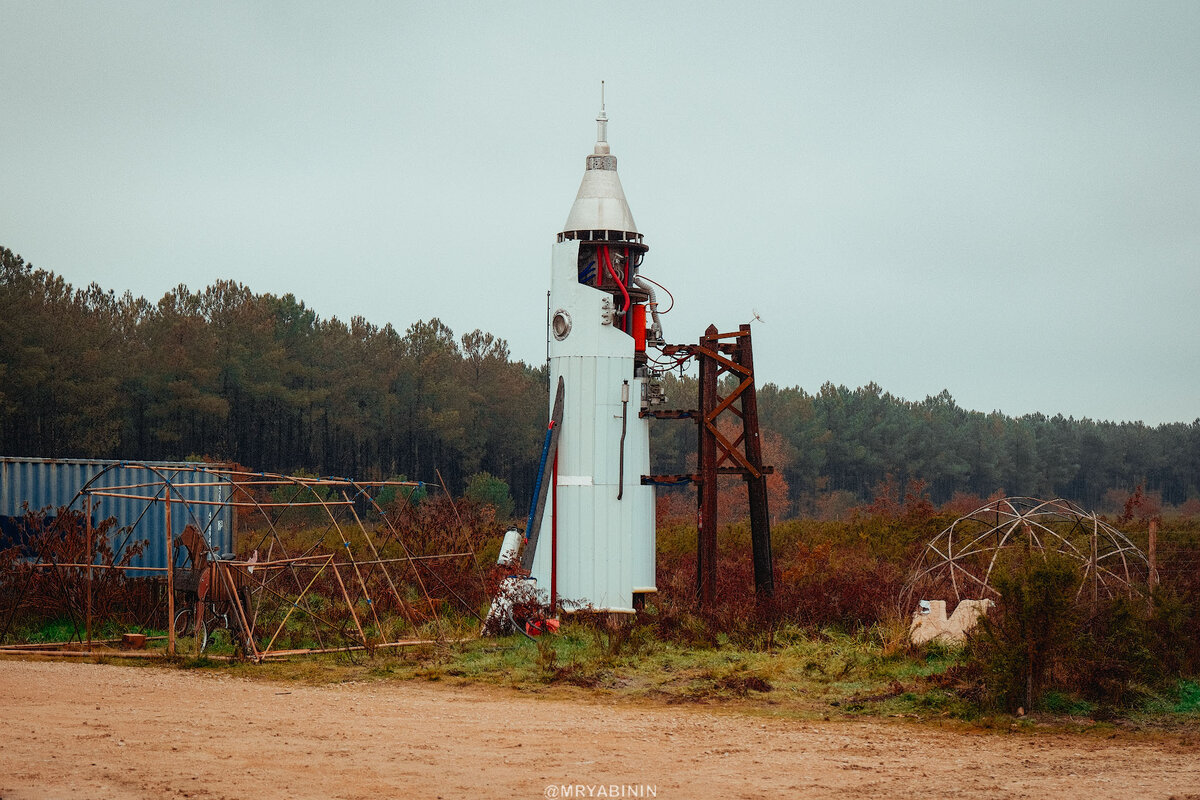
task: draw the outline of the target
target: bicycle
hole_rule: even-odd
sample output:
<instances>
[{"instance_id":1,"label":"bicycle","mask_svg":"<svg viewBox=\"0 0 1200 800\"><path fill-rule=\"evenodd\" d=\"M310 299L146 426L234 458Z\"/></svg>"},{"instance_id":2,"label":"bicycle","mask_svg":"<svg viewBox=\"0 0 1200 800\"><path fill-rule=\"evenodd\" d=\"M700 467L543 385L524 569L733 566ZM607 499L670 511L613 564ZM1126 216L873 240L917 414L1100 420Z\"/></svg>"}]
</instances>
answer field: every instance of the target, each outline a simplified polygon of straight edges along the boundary
<instances>
[{"instance_id":1,"label":"bicycle","mask_svg":"<svg viewBox=\"0 0 1200 800\"><path fill-rule=\"evenodd\" d=\"M229 615L217 609L217 603L205 600L185 606L177 611L174 622L176 638L192 636L199 640L198 650L202 653L208 650L211 643L210 632L213 634L222 629L228 630L231 641L237 645L241 640L230 627ZM197 618L196 611L197 605L201 610L201 614Z\"/></svg>"},{"instance_id":2,"label":"bicycle","mask_svg":"<svg viewBox=\"0 0 1200 800\"><path fill-rule=\"evenodd\" d=\"M199 532L189 525L177 540L187 551L192 567L174 567L174 584L179 606L172 623L176 637L192 635L197 639L199 652L204 653L213 642L214 635L222 628L226 631L237 655L244 656L255 653L252 632L245 630L234 600L230 599L229 582L233 585L243 614L250 614L250 592L245 580L244 567L221 567L216 561L229 561L235 557L232 553L218 555L210 552Z\"/></svg>"}]
</instances>

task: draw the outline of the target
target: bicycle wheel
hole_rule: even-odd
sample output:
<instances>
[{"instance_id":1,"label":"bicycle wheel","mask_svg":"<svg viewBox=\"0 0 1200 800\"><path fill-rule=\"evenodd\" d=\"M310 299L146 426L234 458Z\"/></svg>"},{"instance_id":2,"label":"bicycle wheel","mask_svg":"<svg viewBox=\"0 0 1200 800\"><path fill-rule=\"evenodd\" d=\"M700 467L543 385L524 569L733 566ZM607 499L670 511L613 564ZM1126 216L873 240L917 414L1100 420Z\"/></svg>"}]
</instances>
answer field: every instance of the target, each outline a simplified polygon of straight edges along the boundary
<instances>
[{"instance_id":1,"label":"bicycle wheel","mask_svg":"<svg viewBox=\"0 0 1200 800\"><path fill-rule=\"evenodd\" d=\"M199 640L201 653L207 646L208 638L206 625L203 619L196 619L193 608L189 606L181 609L176 614L174 622L174 631L177 638L190 635Z\"/></svg>"},{"instance_id":2,"label":"bicycle wheel","mask_svg":"<svg viewBox=\"0 0 1200 800\"><path fill-rule=\"evenodd\" d=\"M206 628L201 646L201 652L204 652L214 641L216 632L222 629L228 630L228 619L224 614L212 613L208 618ZM210 637L208 630L213 632L213 637Z\"/></svg>"},{"instance_id":3,"label":"bicycle wheel","mask_svg":"<svg viewBox=\"0 0 1200 800\"><path fill-rule=\"evenodd\" d=\"M177 612L174 619L173 627L176 638L182 637L188 635L192 626L193 618L193 613L192 609L188 607L184 607Z\"/></svg>"}]
</instances>

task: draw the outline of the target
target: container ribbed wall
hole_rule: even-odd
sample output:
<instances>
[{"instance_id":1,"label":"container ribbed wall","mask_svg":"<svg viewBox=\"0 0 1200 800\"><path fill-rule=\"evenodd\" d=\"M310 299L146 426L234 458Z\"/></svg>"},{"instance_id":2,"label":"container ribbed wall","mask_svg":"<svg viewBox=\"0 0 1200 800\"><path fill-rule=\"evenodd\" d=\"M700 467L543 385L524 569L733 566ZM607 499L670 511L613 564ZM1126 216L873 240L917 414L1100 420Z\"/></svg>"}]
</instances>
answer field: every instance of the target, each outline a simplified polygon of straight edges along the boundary
<instances>
[{"instance_id":1,"label":"container ribbed wall","mask_svg":"<svg viewBox=\"0 0 1200 800\"><path fill-rule=\"evenodd\" d=\"M178 536L187 524L192 523L203 531L211 546L221 552L233 552L234 509L227 505L207 505L227 502L231 494L230 486L216 475L193 471L200 464L177 462L137 462L152 469L133 468L119 461L0 457L0 524L9 533L23 514L23 504L33 511L67 506L83 511L85 500L78 493L92 480L91 488L107 488L154 484L121 492L154 497L164 479L176 483L203 483L203 486L180 486L172 490L171 517L172 536ZM131 562L131 566L165 568L167 559L165 503L131 498L97 497L93 498L93 519L98 522L110 517L116 517L118 528L132 527L132 531L114 531L115 539L110 542L119 555L126 541L149 540L145 551Z\"/></svg>"}]
</instances>

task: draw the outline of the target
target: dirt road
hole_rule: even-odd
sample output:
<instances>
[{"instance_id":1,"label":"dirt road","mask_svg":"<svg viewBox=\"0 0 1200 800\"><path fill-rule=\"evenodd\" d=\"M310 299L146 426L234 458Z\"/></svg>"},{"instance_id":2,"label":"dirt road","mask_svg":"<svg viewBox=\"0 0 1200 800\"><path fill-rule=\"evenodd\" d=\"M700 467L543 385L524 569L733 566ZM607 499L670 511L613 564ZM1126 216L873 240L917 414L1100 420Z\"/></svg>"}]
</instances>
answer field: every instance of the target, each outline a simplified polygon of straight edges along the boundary
<instances>
[{"instance_id":1,"label":"dirt road","mask_svg":"<svg viewBox=\"0 0 1200 800\"><path fill-rule=\"evenodd\" d=\"M218 674L91 664L0 660L0 799L41 798L515 798L611 796L671 798L912 797L1162 798L1200 796L1200 750L1175 744L1116 743L1062 735L959 734L898 723L810 723L674 707L638 709L590 702L525 698L506 691L412 683L375 683L321 688L243 680Z\"/></svg>"}]
</instances>

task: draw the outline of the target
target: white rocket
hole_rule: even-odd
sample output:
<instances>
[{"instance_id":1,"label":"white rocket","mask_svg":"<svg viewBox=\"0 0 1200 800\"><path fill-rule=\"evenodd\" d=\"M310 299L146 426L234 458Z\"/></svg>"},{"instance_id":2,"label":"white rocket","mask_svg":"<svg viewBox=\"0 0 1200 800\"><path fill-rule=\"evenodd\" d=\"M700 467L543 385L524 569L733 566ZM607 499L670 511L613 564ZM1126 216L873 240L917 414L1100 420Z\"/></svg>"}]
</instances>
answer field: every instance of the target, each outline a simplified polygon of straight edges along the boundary
<instances>
[{"instance_id":1,"label":"white rocket","mask_svg":"<svg viewBox=\"0 0 1200 800\"><path fill-rule=\"evenodd\" d=\"M647 395L646 345L662 341L651 287L638 274L647 248L634 221L617 174L617 160L607 144L607 120L602 100L595 151L586 157L586 168L577 196L552 251L549 333L551 404L561 377L564 386L562 421L558 434L556 464L546 464L544 479L550 486L531 567L537 586L569 610L576 603L601 612L632 612L645 594L655 592L655 487L641 484L641 476L649 473L649 420L638 417ZM648 327L647 308L653 321Z\"/></svg>"}]
</instances>

